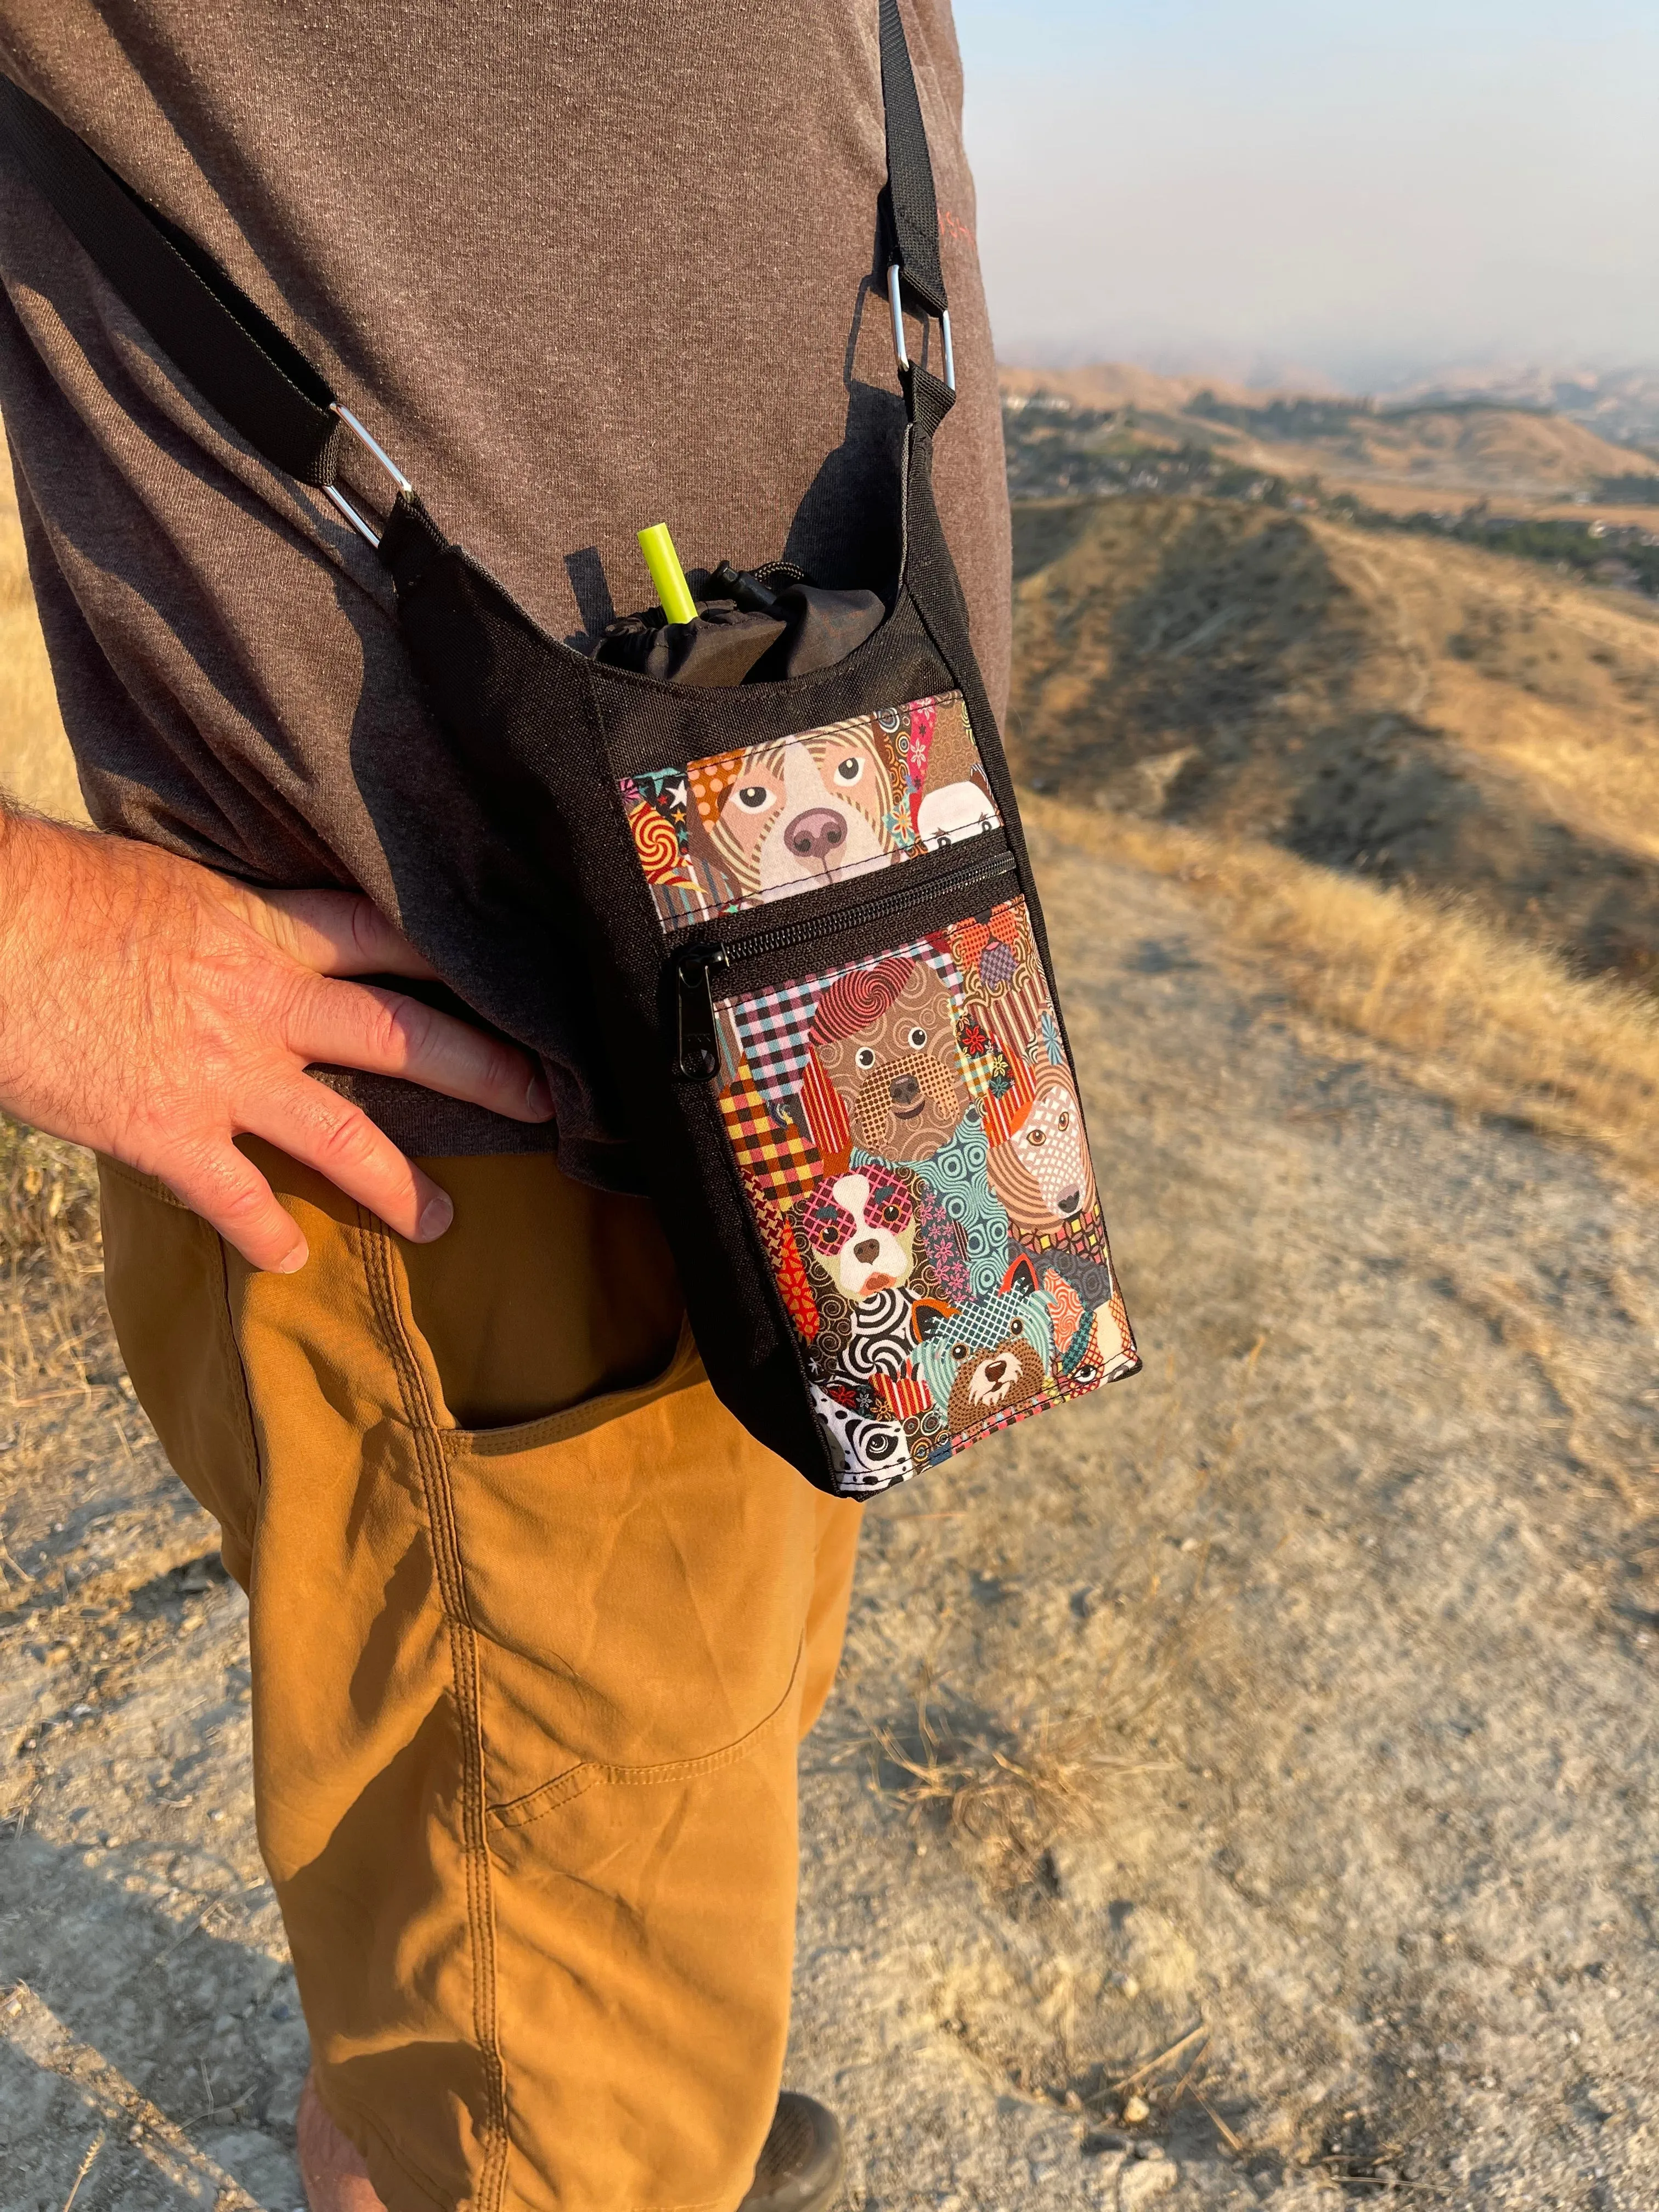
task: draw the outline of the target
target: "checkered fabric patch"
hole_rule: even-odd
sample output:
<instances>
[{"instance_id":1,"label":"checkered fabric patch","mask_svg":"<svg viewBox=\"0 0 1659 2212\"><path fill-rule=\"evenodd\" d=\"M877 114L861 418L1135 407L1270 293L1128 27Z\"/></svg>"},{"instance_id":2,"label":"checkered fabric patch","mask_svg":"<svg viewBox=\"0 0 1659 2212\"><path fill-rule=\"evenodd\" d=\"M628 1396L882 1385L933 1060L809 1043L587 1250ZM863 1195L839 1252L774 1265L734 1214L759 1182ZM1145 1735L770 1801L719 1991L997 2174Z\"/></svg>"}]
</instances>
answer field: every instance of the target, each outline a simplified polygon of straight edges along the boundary
<instances>
[{"instance_id":1,"label":"checkered fabric patch","mask_svg":"<svg viewBox=\"0 0 1659 2212\"><path fill-rule=\"evenodd\" d=\"M808 1056L810 1025L826 979L816 978L780 987L732 1002L732 1017L744 1050L752 1079L762 1097L778 1102L798 1094Z\"/></svg>"},{"instance_id":2,"label":"checkered fabric patch","mask_svg":"<svg viewBox=\"0 0 1659 2212\"><path fill-rule=\"evenodd\" d=\"M799 1093L809 1053L809 1032L819 999L840 976L895 960L925 960L934 969L947 988L960 994L960 976L947 945L925 939L858 963L730 1001L732 1013L756 1087L769 1100L780 1103Z\"/></svg>"},{"instance_id":3,"label":"checkered fabric patch","mask_svg":"<svg viewBox=\"0 0 1659 2212\"><path fill-rule=\"evenodd\" d=\"M720 1105L738 1165L761 1182L778 1202L787 1204L809 1192L821 1170L817 1152L793 1122L776 1119L745 1068L733 1085L720 1095Z\"/></svg>"}]
</instances>

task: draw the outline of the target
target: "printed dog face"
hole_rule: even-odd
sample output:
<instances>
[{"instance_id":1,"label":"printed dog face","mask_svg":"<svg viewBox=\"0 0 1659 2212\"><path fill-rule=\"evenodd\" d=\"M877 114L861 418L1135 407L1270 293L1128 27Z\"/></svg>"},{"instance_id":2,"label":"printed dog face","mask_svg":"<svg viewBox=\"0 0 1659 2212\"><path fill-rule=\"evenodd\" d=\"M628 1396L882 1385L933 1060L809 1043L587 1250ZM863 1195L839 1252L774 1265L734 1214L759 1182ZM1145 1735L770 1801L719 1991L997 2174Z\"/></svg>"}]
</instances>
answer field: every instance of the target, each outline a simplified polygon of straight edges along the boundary
<instances>
[{"instance_id":1,"label":"printed dog face","mask_svg":"<svg viewBox=\"0 0 1659 2212\"><path fill-rule=\"evenodd\" d=\"M842 728L796 738L745 754L720 799L718 815L711 823L699 816L691 837L691 850L715 861L744 897L821 884L896 851L890 820L894 798L890 770L870 738Z\"/></svg>"},{"instance_id":2,"label":"printed dog face","mask_svg":"<svg viewBox=\"0 0 1659 2212\"><path fill-rule=\"evenodd\" d=\"M924 960L894 960L840 976L819 1002L810 1036L820 1066L845 1112L853 1143L885 1160L914 1161L929 1158L955 1130L970 1104L957 1047L951 997L936 969Z\"/></svg>"},{"instance_id":3,"label":"printed dog face","mask_svg":"<svg viewBox=\"0 0 1659 2212\"><path fill-rule=\"evenodd\" d=\"M918 1342L914 1363L936 1403L944 1407L951 1432L959 1434L1000 1412L1030 1401L1042 1392L1053 1355L1053 1336L1048 1301L1028 1261L1017 1261L1001 1292L954 1310L942 1304L919 1300L913 1310L912 1328Z\"/></svg>"},{"instance_id":4,"label":"printed dog face","mask_svg":"<svg viewBox=\"0 0 1659 2212\"><path fill-rule=\"evenodd\" d=\"M811 1247L846 1297L854 1303L902 1284L911 1275L915 1231L915 1209L908 1188L892 1170L874 1166L823 1180L800 1207L799 1218Z\"/></svg>"},{"instance_id":5,"label":"printed dog face","mask_svg":"<svg viewBox=\"0 0 1659 2212\"><path fill-rule=\"evenodd\" d=\"M1008 1141L990 1147L988 1162L988 1179L1016 1228L1028 1233L1055 1231L1088 1210L1096 1200L1096 1188L1076 1092L1067 1071L1052 1066L1036 1073L1035 1100L1027 1115Z\"/></svg>"},{"instance_id":6,"label":"printed dog face","mask_svg":"<svg viewBox=\"0 0 1659 2212\"><path fill-rule=\"evenodd\" d=\"M819 1424L826 1437L844 1490L850 1494L884 1488L908 1463L904 1434L902 1424L860 1413L832 1398L816 1383L809 1387Z\"/></svg>"}]
</instances>

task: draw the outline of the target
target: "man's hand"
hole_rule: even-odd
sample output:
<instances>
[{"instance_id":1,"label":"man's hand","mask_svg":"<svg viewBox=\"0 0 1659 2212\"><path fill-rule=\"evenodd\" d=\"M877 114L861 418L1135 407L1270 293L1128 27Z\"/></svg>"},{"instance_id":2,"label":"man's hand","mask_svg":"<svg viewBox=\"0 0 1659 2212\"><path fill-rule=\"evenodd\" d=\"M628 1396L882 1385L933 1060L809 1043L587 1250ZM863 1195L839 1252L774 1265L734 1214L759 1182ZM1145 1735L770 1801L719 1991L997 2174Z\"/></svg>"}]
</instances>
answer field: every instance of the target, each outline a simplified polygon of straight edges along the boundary
<instances>
[{"instance_id":1,"label":"man's hand","mask_svg":"<svg viewBox=\"0 0 1659 2212\"><path fill-rule=\"evenodd\" d=\"M545 1079L522 1053L395 991L332 979L375 973L428 978L434 971L365 896L327 890L261 895L150 847L12 815L0 806L0 1105L29 1122L156 1176L257 1266L292 1272L307 1257L302 1233L233 1139L252 1133L314 1168L405 1237L429 1242L451 1221L451 1201L356 1108L303 1072L308 1063L326 1063L404 1078L525 1122L544 1122L553 1110Z\"/></svg>"}]
</instances>

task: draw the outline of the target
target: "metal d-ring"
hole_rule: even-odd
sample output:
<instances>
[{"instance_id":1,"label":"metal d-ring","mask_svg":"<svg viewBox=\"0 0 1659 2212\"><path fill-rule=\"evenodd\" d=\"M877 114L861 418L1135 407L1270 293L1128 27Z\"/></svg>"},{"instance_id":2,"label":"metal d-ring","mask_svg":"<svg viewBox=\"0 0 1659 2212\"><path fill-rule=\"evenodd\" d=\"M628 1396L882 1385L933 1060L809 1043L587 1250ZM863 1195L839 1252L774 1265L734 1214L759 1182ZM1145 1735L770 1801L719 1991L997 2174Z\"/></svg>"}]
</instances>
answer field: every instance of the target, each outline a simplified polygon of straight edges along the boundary
<instances>
[{"instance_id":1,"label":"metal d-ring","mask_svg":"<svg viewBox=\"0 0 1659 2212\"><path fill-rule=\"evenodd\" d=\"M362 424L349 410L337 402L331 402L331 410L392 478L399 495L413 495L413 484ZM327 497L372 547L379 548L382 534L348 500L335 483L323 487Z\"/></svg>"},{"instance_id":2,"label":"metal d-ring","mask_svg":"<svg viewBox=\"0 0 1659 2212\"><path fill-rule=\"evenodd\" d=\"M888 289L892 318L894 342L897 365L902 371L911 366L905 342L902 293L902 273L900 265L896 260L888 269ZM951 322L948 309L939 313L942 332L944 381L952 394L956 390Z\"/></svg>"}]
</instances>

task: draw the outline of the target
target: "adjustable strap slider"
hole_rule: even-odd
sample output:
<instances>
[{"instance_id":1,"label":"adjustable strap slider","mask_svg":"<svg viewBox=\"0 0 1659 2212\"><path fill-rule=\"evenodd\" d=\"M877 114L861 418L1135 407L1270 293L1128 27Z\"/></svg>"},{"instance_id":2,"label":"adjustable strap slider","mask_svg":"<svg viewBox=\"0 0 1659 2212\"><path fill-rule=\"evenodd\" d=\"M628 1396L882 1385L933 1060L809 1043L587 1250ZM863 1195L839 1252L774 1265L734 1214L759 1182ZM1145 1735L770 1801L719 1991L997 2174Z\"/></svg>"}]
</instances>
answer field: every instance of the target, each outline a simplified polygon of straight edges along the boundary
<instances>
[{"instance_id":1,"label":"adjustable strap slider","mask_svg":"<svg viewBox=\"0 0 1659 2212\"><path fill-rule=\"evenodd\" d=\"M888 285L896 363L901 373L908 371L912 366L906 343L903 319L903 276L900 263L896 259L888 265ZM942 337L944 382L953 396L956 390L951 322L948 309L940 309L939 315Z\"/></svg>"},{"instance_id":2,"label":"adjustable strap slider","mask_svg":"<svg viewBox=\"0 0 1659 2212\"><path fill-rule=\"evenodd\" d=\"M412 483L356 417L337 401L331 401L331 410L392 480L398 497L412 496ZM379 549L383 532L367 519L340 490L337 481L323 486L326 496L371 546Z\"/></svg>"}]
</instances>

